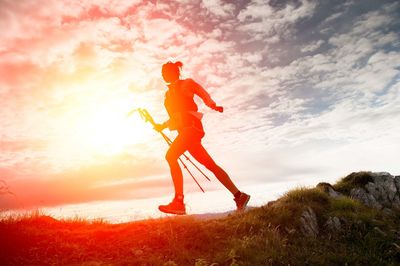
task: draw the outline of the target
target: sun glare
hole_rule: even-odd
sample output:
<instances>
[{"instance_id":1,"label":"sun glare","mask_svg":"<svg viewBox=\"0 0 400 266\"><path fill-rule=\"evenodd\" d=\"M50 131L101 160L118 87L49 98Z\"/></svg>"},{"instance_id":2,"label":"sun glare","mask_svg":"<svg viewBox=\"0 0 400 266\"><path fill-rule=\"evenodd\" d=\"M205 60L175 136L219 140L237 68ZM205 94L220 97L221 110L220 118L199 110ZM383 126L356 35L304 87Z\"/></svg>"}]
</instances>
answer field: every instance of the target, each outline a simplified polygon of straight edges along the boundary
<instances>
[{"instance_id":1,"label":"sun glare","mask_svg":"<svg viewBox=\"0 0 400 266\"><path fill-rule=\"evenodd\" d=\"M147 93L143 93L143 88L149 84L151 75L147 77L128 66L122 70L116 71L100 71L96 73L84 73L78 77L73 77L66 83L57 83L57 90L54 90L53 100L59 107L51 115L51 137L49 141L49 159L57 172L67 168L79 167L83 165L98 164L100 159L105 160L123 153L132 153L139 151L137 147L151 142L154 135L152 128L142 120L138 114L127 115L134 108L151 108L152 96Z\"/></svg>"},{"instance_id":2,"label":"sun glare","mask_svg":"<svg viewBox=\"0 0 400 266\"><path fill-rule=\"evenodd\" d=\"M143 123L139 117L133 116L128 118L125 113L116 108L110 108L97 110L96 113L90 114L85 121L81 121L84 123L81 127L79 134L90 150L97 152L108 153L117 153L119 152L128 145L139 143L143 141L145 136L143 131L145 128Z\"/></svg>"},{"instance_id":3,"label":"sun glare","mask_svg":"<svg viewBox=\"0 0 400 266\"><path fill-rule=\"evenodd\" d=\"M65 130L63 134L65 137L60 144L63 148L64 152L69 151L70 155L80 154L79 156L98 154L107 155L111 155L119 153L133 145L145 142L152 135L148 133L149 128L141 119L139 115L134 114L128 117L127 114L134 108L134 104L139 100L132 92L111 91L110 89L103 89L99 86L94 90L88 89L88 92L79 94L79 101L71 101L71 105L68 113L62 120L61 124Z\"/></svg>"}]
</instances>

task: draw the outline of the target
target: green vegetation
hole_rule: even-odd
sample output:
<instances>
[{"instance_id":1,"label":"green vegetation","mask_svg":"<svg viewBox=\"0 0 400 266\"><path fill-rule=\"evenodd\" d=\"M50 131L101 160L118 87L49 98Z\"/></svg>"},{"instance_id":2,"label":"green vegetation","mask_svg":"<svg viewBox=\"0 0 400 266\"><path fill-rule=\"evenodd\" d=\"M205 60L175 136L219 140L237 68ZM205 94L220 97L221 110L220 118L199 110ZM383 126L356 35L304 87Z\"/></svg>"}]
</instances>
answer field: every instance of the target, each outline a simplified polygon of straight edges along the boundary
<instances>
[{"instance_id":1,"label":"green vegetation","mask_svg":"<svg viewBox=\"0 0 400 266\"><path fill-rule=\"evenodd\" d=\"M354 172L343 178L337 183L333 185L334 189L342 193L347 195L349 194L351 189L357 187L362 187L368 183L373 181L372 177L371 172L363 171L359 172Z\"/></svg>"},{"instance_id":2,"label":"green vegetation","mask_svg":"<svg viewBox=\"0 0 400 266\"><path fill-rule=\"evenodd\" d=\"M78 219L58 221L40 214L34 214L30 217L9 218L0 222L0 260L3 265L41 265L45 264L68 265L193 265L201 266L208 265L369 265L396 265L400 259L399 239L400 235L399 214L385 215L381 212L365 206L347 197L331 198L319 188L302 188L290 191L274 203L251 209L243 213L231 214L224 218L205 220L190 216L154 219L123 224L109 224L102 221L90 222ZM306 207L311 207L316 214L320 231L316 237L304 236L300 231L301 223L299 218ZM351 187L366 182L366 174L348 176L336 185L346 191ZM337 217L341 224L340 230L329 230L325 224L330 217Z\"/></svg>"}]
</instances>

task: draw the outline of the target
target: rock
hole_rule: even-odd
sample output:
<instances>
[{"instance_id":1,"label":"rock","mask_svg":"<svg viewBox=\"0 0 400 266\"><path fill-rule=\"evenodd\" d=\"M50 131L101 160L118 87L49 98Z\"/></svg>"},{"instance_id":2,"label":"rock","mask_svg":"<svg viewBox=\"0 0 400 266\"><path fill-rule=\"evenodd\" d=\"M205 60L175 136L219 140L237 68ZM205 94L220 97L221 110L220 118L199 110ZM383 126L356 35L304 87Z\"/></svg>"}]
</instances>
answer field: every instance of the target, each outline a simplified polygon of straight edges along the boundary
<instances>
[{"instance_id":1,"label":"rock","mask_svg":"<svg viewBox=\"0 0 400 266\"><path fill-rule=\"evenodd\" d=\"M377 177L379 178L383 176L388 176L393 177L390 173L386 172L370 172L370 175L373 177Z\"/></svg>"},{"instance_id":2,"label":"rock","mask_svg":"<svg viewBox=\"0 0 400 266\"><path fill-rule=\"evenodd\" d=\"M333 198L338 198L343 197L343 195L335 190L331 184L323 182L322 182L318 184L317 185L316 187L320 189L326 193Z\"/></svg>"},{"instance_id":3,"label":"rock","mask_svg":"<svg viewBox=\"0 0 400 266\"><path fill-rule=\"evenodd\" d=\"M382 207L382 206L375 198L372 194L368 193L365 189L361 188L353 188L350 192L350 197L361 202L366 205L374 208L381 209Z\"/></svg>"},{"instance_id":4,"label":"rock","mask_svg":"<svg viewBox=\"0 0 400 266\"><path fill-rule=\"evenodd\" d=\"M305 210L302 213L300 218L301 226L301 231L304 235L309 236L315 237L318 235L319 231L318 223L316 215L314 211L308 205Z\"/></svg>"},{"instance_id":5,"label":"rock","mask_svg":"<svg viewBox=\"0 0 400 266\"><path fill-rule=\"evenodd\" d=\"M341 223L339 218L335 216L333 217L329 217L326 223L325 222L325 227L330 231L334 232L335 231L340 231L341 229Z\"/></svg>"},{"instance_id":6,"label":"rock","mask_svg":"<svg viewBox=\"0 0 400 266\"><path fill-rule=\"evenodd\" d=\"M400 209L400 195L396 195L393 201L392 202L392 207L395 208Z\"/></svg>"},{"instance_id":7,"label":"rock","mask_svg":"<svg viewBox=\"0 0 400 266\"><path fill-rule=\"evenodd\" d=\"M385 214L393 214L393 209L400 210L400 176L393 176L386 172L377 172L373 173L369 172L369 176L371 177L371 181L366 184L362 187L353 188L350 192L350 197L360 201L364 204L371 207L383 210Z\"/></svg>"},{"instance_id":8,"label":"rock","mask_svg":"<svg viewBox=\"0 0 400 266\"><path fill-rule=\"evenodd\" d=\"M395 178L395 182L396 186L398 192L400 192L400 176L396 176Z\"/></svg>"},{"instance_id":9,"label":"rock","mask_svg":"<svg viewBox=\"0 0 400 266\"><path fill-rule=\"evenodd\" d=\"M371 182L366 185L367 190L371 190L370 193L374 194L374 197L378 200L379 200L386 206L390 206L395 197L397 192L397 188L395 182L395 178L391 175L388 173L385 172L381 173L370 173L373 178L374 182L372 184Z\"/></svg>"}]
</instances>

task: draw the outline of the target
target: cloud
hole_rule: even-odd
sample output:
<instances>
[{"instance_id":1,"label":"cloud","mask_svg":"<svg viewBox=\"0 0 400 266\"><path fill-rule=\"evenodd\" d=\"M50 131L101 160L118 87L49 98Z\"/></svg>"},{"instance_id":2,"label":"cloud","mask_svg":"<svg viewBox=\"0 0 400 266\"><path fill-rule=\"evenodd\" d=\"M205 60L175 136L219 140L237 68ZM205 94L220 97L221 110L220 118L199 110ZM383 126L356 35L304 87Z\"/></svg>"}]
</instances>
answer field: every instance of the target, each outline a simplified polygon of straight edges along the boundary
<instances>
[{"instance_id":1,"label":"cloud","mask_svg":"<svg viewBox=\"0 0 400 266\"><path fill-rule=\"evenodd\" d=\"M219 121L223 128L231 130L232 136L221 131L217 134L224 134L224 142L239 147L240 143L245 142L247 146L233 150L241 154L243 158L252 158L240 166L250 169L256 157L264 162L264 180L273 180L266 177L278 175L277 179L284 177L272 165L278 165L289 172L304 169L304 165L310 165L309 173L329 173L334 178L334 171L345 173L354 169L382 169L377 166L395 169L392 156L386 156L386 162L378 161L373 163L373 155L367 159L370 164L366 164L363 160L366 147L372 147L377 139L386 140L390 143L395 143L396 120L399 120L396 104L399 90L398 49L396 41L389 44L384 40L395 39L395 12L385 6L377 11L368 12L352 19L357 26L335 33L330 37L329 44L320 53L309 56L299 56L287 65L272 67L267 66L251 72L243 72L238 79L229 84L237 89L238 95L229 99L231 106L239 106L236 115L227 121ZM388 154L394 152L394 148L390 148L381 141L382 147L370 148L384 157L384 150L388 149ZM319 168L314 166L316 158L324 158ZM370 27L364 26L368 20L374 21ZM245 129L240 132L240 137L232 135L240 129ZM284 166L275 161L284 160ZM313 44L323 42L315 39ZM301 159L297 158L298 153L302 153ZM341 42L331 42L340 38ZM348 163L340 158L348 158ZM213 141L219 141L216 135ZM268 163L273 158L280 158ZM380 30L386 26L386 31Z\"/></svg>"},{"instance_id":2,"label":"cloud","mask_svg":"<svg viewBox=\"0 0 400 266\"><path fill-rule=\"evenodd\" d=\"M160 195L170 179L164 176L168 171L164 156L167 146L149 125L135 124L131 132L140 127L146 136L140 143L130 143L115 153L106 154L103 149L92 151L90 144L101 132L79 139L77 132L90 131L97 113L124 114L135 106L148 108L158 122L168 117L162 105L165 87L160 75L160 66L168 60L182 60L184 77L192 77L208 90L217 103L226 107L222 115L207 109L197 98L201 112L205 112L204 123L207 133L203 143L214 157L233 177L238 184L256 184L294 179L308 175L333 177L352 169L365 167L394 169L399 115L399 78L400 46L398 30L398 3L390 1L383 4L357 3L335 5L310 1L256 1L233 3L218 1L152 2L95 0L77 3L69 1L48 1L45 5L36 1L2 1L0 11L0 78L1 175L12 181L16 194L22 195L32 187L32 193L25 194L24 202L34 205L136 197L144 197L154 187L154 194Z\"/></svg>"},{"instance_id":3,"label":"cloud","mask_svg":"<svg viewBox=\"0 0 400 266\"><path fill-rule=\"evenodd\" d=\"M309 52L313 52L319 48L323 43L324 45L324 41L322 40L317 40L319 41L314 41L311 43L305 46L301 49L301 52L305 52L303 53Z\"/></svg>"},{"instance_id":4,"label":"cloud","mask_svg":"<svg viewBox=\"0 0 400 266\"><path fill-rule=\"evenodd\" d=\"M202 1L201 5L214 15L221 17L223 19L233 15L234 10L235 12L235 7L233 4L229 3L223 3L223 1L219 0L202 0Z\"/></svg>"},{"instance_id":5,"label":"cloud","mask_svg":"<svg viewBox=\"0 0 400 266\"><path fill-rule=\"evenodd\" d=\"M240 21L240 25L238 29L250 35L253 40L262 40L265 42L277 43L281 38L288 38L293 31L295 23L312 16L316 7L316 3L309 1L300 1L296 4L289 3L278 8L275 7L270 4L266 4L262 1L255 0L250 2L245 9L241 10L238 15L238 20Z\"/></svg>"}]
</instances>

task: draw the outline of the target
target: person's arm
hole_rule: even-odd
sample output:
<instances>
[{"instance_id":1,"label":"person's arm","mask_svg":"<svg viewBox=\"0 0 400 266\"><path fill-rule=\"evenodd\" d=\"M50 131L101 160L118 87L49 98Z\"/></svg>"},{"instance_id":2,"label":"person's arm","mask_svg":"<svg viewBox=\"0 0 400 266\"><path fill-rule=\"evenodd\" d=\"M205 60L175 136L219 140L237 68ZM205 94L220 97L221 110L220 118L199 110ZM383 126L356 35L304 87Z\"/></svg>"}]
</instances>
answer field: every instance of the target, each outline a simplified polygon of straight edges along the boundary
<instances>
[{"instance_id":1,"label":"person's arm","mask_svg":"<svg viewBox=\"0 0 400 266\"><path fill-rule=\"evenodd\" d=\"M223 111L223 107L221 106L217 106L215 102L211 97L207 91L200 85L193 80L191 79L190 79L186 81L190 84L187 84L189 89L190 88L192 93L198 95L203 101L207 106L214 110L221 112Z\"/></svg>"},{"instance_id":2,"label":"person's arm","mask_svg":"<svg viewBox=\"0 0 400 266\"><path fill-rule=\"evenodd\" d=\"M169 129L170 120L165 121L164 123L160 124L155 124L154 127L155 130L160 132L164 130L164 129L168 127Z\"/></svg>"}]
</instances>

